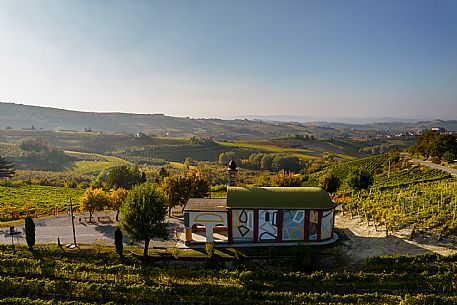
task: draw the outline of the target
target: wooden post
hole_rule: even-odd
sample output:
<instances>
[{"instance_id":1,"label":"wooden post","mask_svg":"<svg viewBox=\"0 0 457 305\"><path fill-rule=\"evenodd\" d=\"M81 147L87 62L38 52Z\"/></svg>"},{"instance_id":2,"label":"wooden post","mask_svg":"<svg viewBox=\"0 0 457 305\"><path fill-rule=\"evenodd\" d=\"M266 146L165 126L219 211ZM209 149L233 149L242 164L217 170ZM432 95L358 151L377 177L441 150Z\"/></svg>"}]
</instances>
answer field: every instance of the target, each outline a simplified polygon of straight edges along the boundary
<instances>
[{"instance_id":1,"label":"wooden post","mask_svg":"<svg viewBox=\"0 0 457 305\"><path fill-rule=\"evenodd\" d=\"M258 243L259 241L258 237L259 233L259 211L260 210L257 209L253 210L253 241L254 243Z\"/></svg>"},{"instance_id":2,"label":"wooden post","mask_svg":"<svg viewBox=\"0 0 457 305\"><path fill-rule=\"evenodd\" d=\"M323 212L324 211L320 210L318 212L318 226L317 230L318 228L317 235L317 241L321 241L321 236L322 222Z\"/></svg>"},{"instance_id":3,"label":"wooden post","mask_svg":"<svg viewBox=\"0 0 457 305\"><path fill-rule=\"evenodd\" d=\"M306 209L305 211L304 228L304 241L307 242L309 241L309 235L310 217L310 210Z\"/></svg>"},{"instance_id":4,"label":"wooden post","mask_svg":"<svg viewBox=\"0 0 457 305\"><path fill-rule=\"evenodd\" d=\"M282 236L283 218L283 211L281 208L277 213L277 241L280 242L282 241Z\"/></svg>"},{"instance_id":5,"label":"wooden post","mask_svg":"<svg viewBox=\"0 0 457 305\"><path fill-rule=\"evenodd\" d=\"M230 246L233 242L233 229L232 214L232 210L230 209L228 209L227 214L228 232L228 243Z\"/></svg>"},{"instance_id":6,"label":"wooden post","mask_svg":"<svg viewBox=\"0 0 457 305\"><path fill-rule=\"evenodd\" d=\"M74 218L73 211L72 198L70 198L70 208L71 216L72 226L74 241L74 245L77 246L75 231Z\"/></svg>"}]
</instances>

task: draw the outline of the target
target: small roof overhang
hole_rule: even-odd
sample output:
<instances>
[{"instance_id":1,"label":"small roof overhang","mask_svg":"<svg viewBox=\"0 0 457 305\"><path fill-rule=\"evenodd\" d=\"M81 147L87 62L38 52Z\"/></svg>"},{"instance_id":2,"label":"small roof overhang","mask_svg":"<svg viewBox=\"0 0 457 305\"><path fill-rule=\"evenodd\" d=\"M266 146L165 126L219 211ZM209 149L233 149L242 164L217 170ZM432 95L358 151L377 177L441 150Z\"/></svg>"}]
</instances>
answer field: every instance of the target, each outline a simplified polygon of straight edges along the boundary
<instances>
[{"instance_id":1,"label":"small roof overhang","mask_svg":"<svg viewBox=\"0 0 457 305\"><path fill-rule=\"evenodd\" d=\"M190 198L185 206L184 205L183 211L218 211L222 212L223 211L227 211L227 199L223 198Z\"/></svg>"}]
</instances>

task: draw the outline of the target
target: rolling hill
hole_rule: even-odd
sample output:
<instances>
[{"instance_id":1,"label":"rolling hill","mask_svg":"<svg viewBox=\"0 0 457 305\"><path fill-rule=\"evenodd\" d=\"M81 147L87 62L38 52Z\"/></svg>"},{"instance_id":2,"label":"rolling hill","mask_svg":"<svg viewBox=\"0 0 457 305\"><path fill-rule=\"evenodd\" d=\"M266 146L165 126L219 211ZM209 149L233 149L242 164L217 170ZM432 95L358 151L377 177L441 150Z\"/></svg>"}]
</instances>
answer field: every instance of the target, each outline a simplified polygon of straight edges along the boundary
<instances>
[{"instance_id":1,"label":"rolling hill","mask_svg":"<svg viewBox=\"0 0 457 305\"><path fill-rule=\"evenodd\" d=\"M436 127L443 127L447 130L457 130L457 120L445 121L440 120L416 122L395 122L362 124L349 124L326 122L311 122L307 123L287 122L278 122L244 119L236 119L230 120L181 117L175 117L157 114L108 113L84 112L0 102L0 128L7 128L17 129L32 128L48 130L70 130L81 131L90 127L93 131L129 133L142 133L160 135L166 135L174 137L213 137L217 139L224 140L267 139L297 134L312 135L322 138L329 138L343 136L359 136L376 135L384 132L401 132L414 131Z\"/></svg>"}]
</instances>

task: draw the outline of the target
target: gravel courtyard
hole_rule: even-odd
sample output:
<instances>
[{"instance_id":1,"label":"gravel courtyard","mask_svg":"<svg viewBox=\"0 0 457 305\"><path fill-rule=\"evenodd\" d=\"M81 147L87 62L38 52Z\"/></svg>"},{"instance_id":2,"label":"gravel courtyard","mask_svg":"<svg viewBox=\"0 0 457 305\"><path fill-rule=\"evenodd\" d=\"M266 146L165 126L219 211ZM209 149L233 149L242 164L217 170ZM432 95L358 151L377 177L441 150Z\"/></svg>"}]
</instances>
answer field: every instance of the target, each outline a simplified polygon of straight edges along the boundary
<instances>
[{"instance_id":1,"label":"gravel courtyard","mask_svg":"<svg viewBox=\"0 0 457 305\"><path fill-rule=\"evenodd\" d=\"M77 243L86 244L114 245L114 232L118 224L115 220L115 212L95 212L91 223L89 220L88 213L75 213L75 230ZM53 243L57 244L57 240L58 236L62 245L73 243L73 234L71 222L71 216L63 215L53 216L44 218L34 219L36 230L36 244L49 244ZM169 224L169 240L152 240L150 246L158 247L176 247L175 234L175 228L179 226L181 233L183 226L182 221L177 218L167 218L166 220ZM12 244L12 239L9 228L0 228L0 244ZM15 230L21 232L13 237L15 244L26 244L23 224L15 227ZM124 243L130 244L128 237L124 235Z\"/></svg>"}]
</instances>

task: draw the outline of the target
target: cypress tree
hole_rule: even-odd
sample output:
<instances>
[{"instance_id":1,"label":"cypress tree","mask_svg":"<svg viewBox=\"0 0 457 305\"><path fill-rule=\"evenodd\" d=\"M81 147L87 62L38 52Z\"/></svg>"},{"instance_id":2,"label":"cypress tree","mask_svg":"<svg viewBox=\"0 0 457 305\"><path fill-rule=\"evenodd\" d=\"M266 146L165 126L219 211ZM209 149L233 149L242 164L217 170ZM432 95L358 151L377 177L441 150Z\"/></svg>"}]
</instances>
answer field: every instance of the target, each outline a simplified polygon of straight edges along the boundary
<instances>
[{"instance_id":1,"label":"cypress tree","mask_svg":"<svg viewBox=\"0 0 457 305\"><path fill-rule=\"evenodd\" d=\"M122 257L123 255L123 235L121 229L118 227L117 227L114 233L115 245L117 254Z\"/></svg>"},{"instance_id":2,"label":"cypress tree","mask_svg":"<svg viewBox=\"0 0 457 305\"><path fill-rule=\"evenodd\" d=\"M29 248L32 249L35 244L35 225L33 220L32 217L28 216L25 219L25 227L26 241Z\"/></svg>"},{"instance_id":3,"label":"cypress tree","mask_svg":"<svg viewBox=\"0 0 457 305\"><path fill-rule=\"evenodd\" d=\"M0 157L0 179L5 177L8 178L12 177L13 176L15 172L13 169L14 166L11 163L1 156Z\"/></svg>"}]
</instances>

